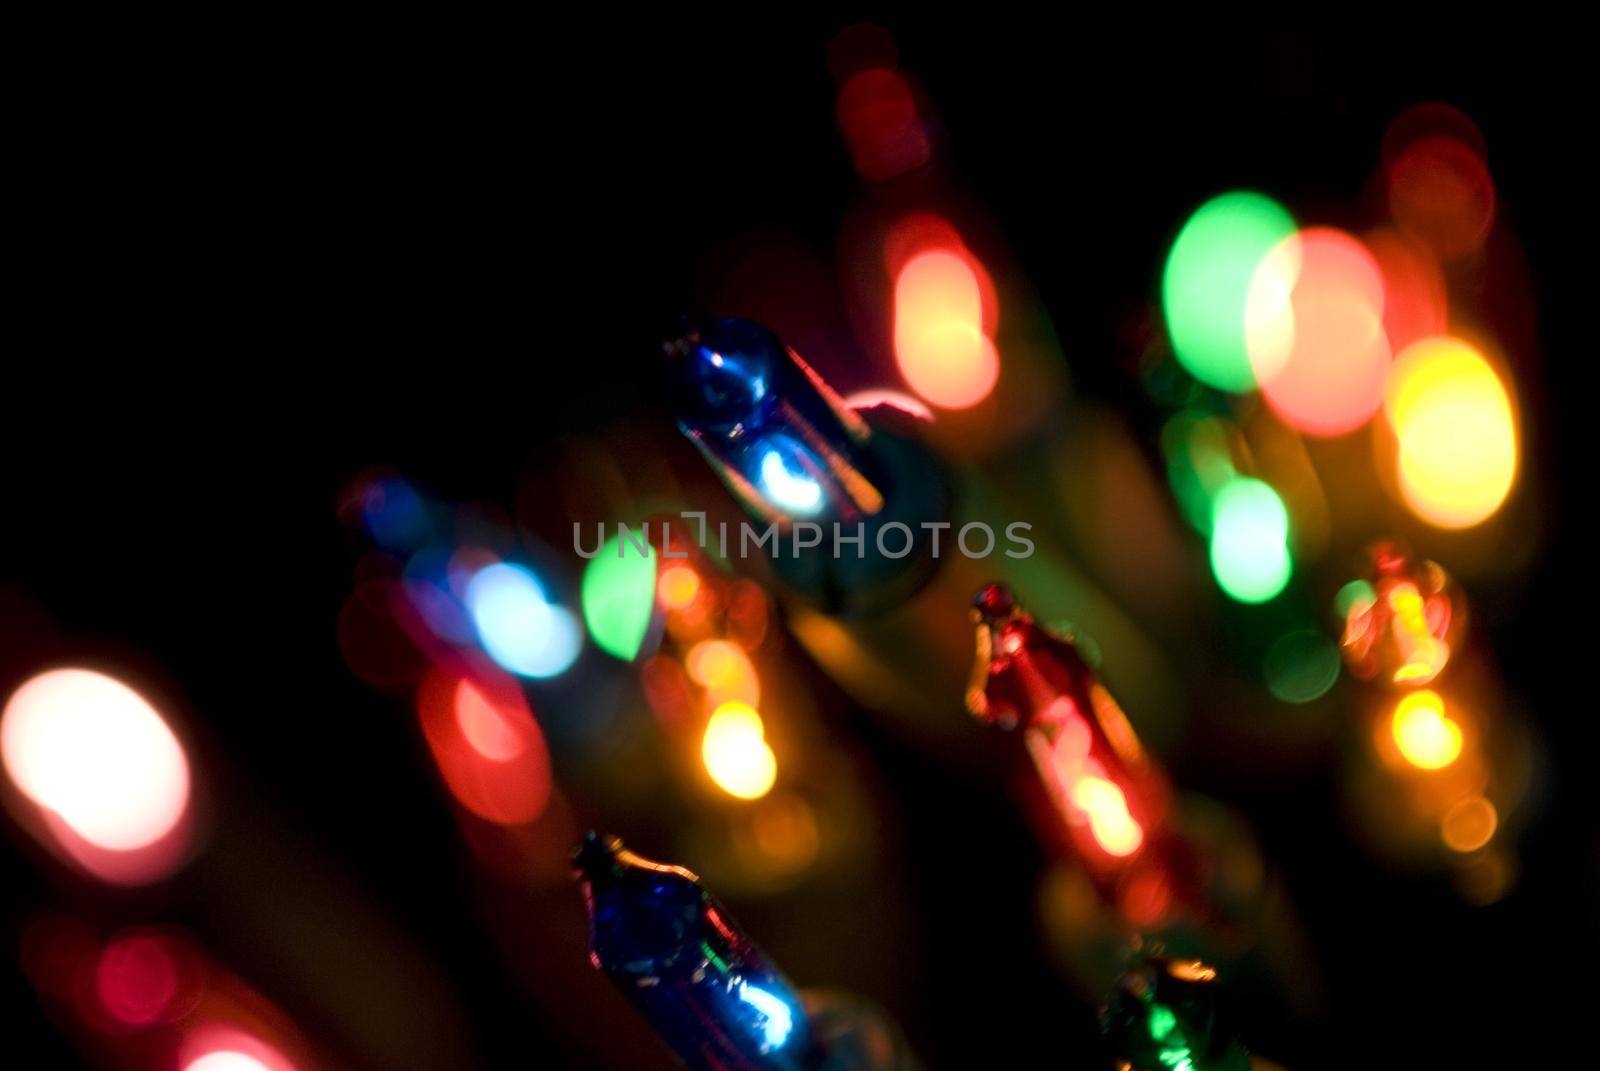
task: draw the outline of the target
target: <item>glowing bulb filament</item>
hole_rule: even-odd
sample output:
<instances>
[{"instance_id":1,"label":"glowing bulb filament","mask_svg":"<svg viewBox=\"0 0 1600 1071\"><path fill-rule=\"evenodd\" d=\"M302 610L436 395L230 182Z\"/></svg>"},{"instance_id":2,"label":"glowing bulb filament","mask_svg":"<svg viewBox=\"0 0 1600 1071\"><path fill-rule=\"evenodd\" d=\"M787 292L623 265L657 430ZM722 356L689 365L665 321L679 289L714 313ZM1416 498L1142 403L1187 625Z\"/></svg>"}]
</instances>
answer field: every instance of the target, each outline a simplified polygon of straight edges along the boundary
<instances>
[{"instance_id":1,"label":"glowing bulb filament","mask_svg":"<svg viewBox=\"0 0 1600 1071\"><path fill-rule=\"evenodd\" d=\"M739 998L754 1008L764 1017L761 1025L765 1050L778 1048L786 1042L793 1028L794 1018L793 1010L781 999L761 988L741 981L739 985Z\"/></svg>"},{"instance_id":2,"label":"glowing bulb filament","mask_svg":"<svg viewBox=\"0 0 1600 1071\"><path fill-rule=\"evenodd\" d=\"M786 510L807 514L815 514L822 505L823 493L818 483L804 475L792 472L778 450L768 450L761 459L759 477L762 490L769 499Z\"/></svg>"},{"instance_id":3,"label":"glowing bulb filament","mask_svg":"<svg viewBox=\"0 0 1600 1071\"><path fill-rule=\"evenodd\" d=\"M1080 779L1072 789L1072 802L1087 816L1094 838L1107 853L1119 857L1131 855L1138 850L1143 841L1143 831L1129 812L1125 795L1116 785L1102 777L1088 776Z\"/></svg>"}]
</instances>

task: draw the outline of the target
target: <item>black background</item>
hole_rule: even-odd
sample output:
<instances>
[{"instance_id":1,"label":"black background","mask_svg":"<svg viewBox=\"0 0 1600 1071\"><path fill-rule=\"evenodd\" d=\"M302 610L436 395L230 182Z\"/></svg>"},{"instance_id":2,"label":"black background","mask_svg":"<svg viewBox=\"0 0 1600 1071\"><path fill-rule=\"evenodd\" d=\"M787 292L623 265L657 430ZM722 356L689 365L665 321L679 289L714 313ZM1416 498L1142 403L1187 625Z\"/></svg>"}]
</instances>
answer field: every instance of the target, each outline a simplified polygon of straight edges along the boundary
<instances>
[{"instance_id":1,"label":"black background","mask_svg":"<svg viewBox=\"0 0 1600 1071\"><path fill-rule=\"evenodd\" d=\"M595 429L646 403L656 329L688 301L696 266L734 235L776 227L830 257L835 229L857 186L834 126L824 47L841 22L632 26L619 13L614 25L439 34L434 27L208 28L203 48L177 32L80 27L42 39L14 103L20 116L6 171L27 193L10 199L13 271L4 427L6 689L39 661L76 651L135 660L178 687L257 798L346 866L448 974L490 1066L581 1065L582 1054L552 1053L479 920L460 846L401 712L348 675L332 638L353 555L333 513L340 486L367 464L392 463L453 498L503 498L560 433ZM1528 464L1542 473L1549 542L1519 618L1488 637L1551 755L1513 895L1489 908L1464 907L1441 879L1395 878L1341 838L1331 774L1266 802L1241 796L1302 913L1326 977L1332 1014L1317 1032L1256 1023L1259 1048L1291 1066L1475 1066L1491 1040L1573 1064L1584 1062L1586 1024L1563 1013L1592 984L1597 870L1585 546L1576 509L1594 482L1575 427L1588 403L1576 380L1595 348L1579 292L1592 286L1591 104L1547 40L1506 33L1399 35L1389 26L1300 34L1046 28L972 14L973 23L884 20L944 120L958 171L998 220L1073 354L1113 353L1124 310L1149 298L1173 223L1207 194L1243 183L1303 205L1355 203L1388 120L1412 102L1443 98L1474 116L1486 135L1505 220L1522 240L1538 298L1542 382L1529 383ZM1026 935L1033 858L1021 833L997 832L992 903L940 897L939 829L948 820L1004 820L998 793L957 815L938 780L870 734L865 740L907 813L904 883L923 889L917 921L930 992L880 993L934 1066L1077 1066L1089 1012L1063 1003ZM8 981L8 1045L42 1044L45 1067L73 1062L25 984ZM937 994L939 971L973 969L980 940L996 994L983 1008L948 1008ZM14 918L49 895L36 854L7 850L3 895ZM1125 369L1111 359L1073 367L1083 390L1119 405L1144 405ZM1006 1039L1009 1020L1060 1019L1059 1051L1035 1056Z\"/></svg>"}]
</instances>

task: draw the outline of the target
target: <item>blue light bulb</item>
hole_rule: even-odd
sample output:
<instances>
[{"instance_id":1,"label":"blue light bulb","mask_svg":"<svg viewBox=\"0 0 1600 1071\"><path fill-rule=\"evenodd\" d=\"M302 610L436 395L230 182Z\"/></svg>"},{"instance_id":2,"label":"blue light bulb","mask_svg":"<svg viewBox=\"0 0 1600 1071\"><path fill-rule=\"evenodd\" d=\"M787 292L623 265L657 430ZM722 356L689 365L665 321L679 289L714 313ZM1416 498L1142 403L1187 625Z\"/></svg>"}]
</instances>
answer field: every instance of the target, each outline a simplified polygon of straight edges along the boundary
<instances>
[{"instance_id":1,"label":"blue light bulb","mask_svg":"<svg viewBox=\"0 0 1600 1071\"><path fill-rule=\"evenodd\" d=\"M771 387L787 357L781 342L769 330L746 320L724 319L691 328L667 347L679 364L675 382L675 409L686 427L709 433L741 435L763 424L770 414L776 400Z\"/></svg>"},{"instance_id":2,"label":"blue light bulb","mask_svg":"<svg viewBox=\"0 0 1600 1071\"><path fill-rule=\"evenodd\" d=\"M827 1066L816 1046L798 993L688 870L647 860L626 850L618 839L589 833L574 856L590 912L592 961L607 973L683 1063L694 1071L796 1071Z\"/></svg>"},{"instance_id":3,"label":"blue light bulb","mask_svg":"<svg viewBox=\"0 0 1600 1071\"><path fill-rule=\"evenodd\" d=\"M530 571L520 566L502 562L487 566L474 575L467 587L465 601L485 651L501 666L524 677L550 678L566 671L576 659L582 646L582 631L571 611L547 601L544 591Z\"/></svg>"},{"instance_id":4,"label":"blue light bulb","mask_svg":"<svg viewBox=\"0 0 1600 1071\"><path fill-rule=\"evenodd\" d=\"M793 590L828 608L863 610L896 604L931 575L930 532L949 519L948 479L937 459L879 409L859 413L847 406L816 372L766 328L744 320L724 319L693 324L665 346L669 372L668 402L680 427L760 527L776 525L782 537L774 543L774 568ZM835 533L840 540L860 535L859 549L836 553ZM775 549L793 543L792 553L777 554ZM803 553L799 531L809 531Z\"/></svg>"},{"instance_id":5,"label":"blue light bulb","mask_svg":"<svg viewBox=\"0 0 1600 1071\"><path fill-rule=\"evenodd\" d=\"M694 327L665 347L672 363L670 401L680 426L754 513L776 522L818 518L851 522L878 514L882 509L881 472L867 446L871 431L768 329L744 320L725 319Z\"/></svg>"}]
</instances>

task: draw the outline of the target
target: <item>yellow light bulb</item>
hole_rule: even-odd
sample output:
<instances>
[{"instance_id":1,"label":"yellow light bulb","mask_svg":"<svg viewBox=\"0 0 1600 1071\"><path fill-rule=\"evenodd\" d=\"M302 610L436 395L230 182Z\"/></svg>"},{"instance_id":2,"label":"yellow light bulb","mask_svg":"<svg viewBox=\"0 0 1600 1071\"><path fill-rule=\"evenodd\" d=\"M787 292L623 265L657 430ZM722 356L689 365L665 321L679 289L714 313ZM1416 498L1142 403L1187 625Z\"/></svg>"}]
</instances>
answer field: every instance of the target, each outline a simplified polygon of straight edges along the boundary
<instances>
[{"instance_id":1,"label":"yellow light bulb","mask_svg":"<svg viewBox=\"0 0 1600 1071\"><path fill-rule=\"evenodd\" d=\"M775 783L777 769L775 754L764 739L764 726L760 716L752 707L740 702L727 702L713 712L702 741L702 757L707 770L714 782L726 792L741 799L756 799L765 795Z\"/></svg>"},{"instance_id":2,"label":"yellow light bulb","mask_svg":"<svg viewBox=\"0 0 1600 1071\"><path fill-rule=\"evenodd\" d=\"M1475 349L1458 340L1440 337L1422 340L1407 348L1392 366L1386 390L1385 410L1397 438L1400 489L1408 506L1425 521L1442 528L1466 528L1480 523L1498 509L1512 487L1518 464L1518 448L1509 395L1495 371Z\"/></svg>"},{"instance_id":3,"label":"yellow light bulb","mask_svg":"<svg viewBox=\"0 0 1600 1071\"><path fill-rule=\"evenodd\" d=\"M1392 721L1393 738L1403 757L1414 766L1427 770L1441 769L1455 761L1462 749L1463 735L1458 725L1446 715L1442 698L1435 692L1423 690L1406 695L1396 706Z\"/></svg>"}]
</instances>

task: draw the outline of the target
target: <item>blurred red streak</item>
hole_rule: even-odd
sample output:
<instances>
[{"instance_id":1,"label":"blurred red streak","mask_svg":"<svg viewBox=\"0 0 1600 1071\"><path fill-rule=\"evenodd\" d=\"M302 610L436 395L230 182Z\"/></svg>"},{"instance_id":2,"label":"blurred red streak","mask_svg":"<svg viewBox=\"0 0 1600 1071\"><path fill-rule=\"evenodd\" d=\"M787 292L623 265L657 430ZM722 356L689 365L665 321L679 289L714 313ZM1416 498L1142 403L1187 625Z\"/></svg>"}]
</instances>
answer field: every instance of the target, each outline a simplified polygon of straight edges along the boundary
<instances>
[{"instance_id":1,"label":"blurred red streak","mask_svg":"<svg viewBox=\"0 0 1600 1071\"><path fill-rule=\"evenodd\" d=\"M423 732L443 780L457 801L474 814L499 825L520 825L537 819L548 803L552 787L551 767L543 736L526 705L519 686L504 675L465 675L436 666L424 679L417 696L417 709Z\"/></svg>"}]
</instances>

